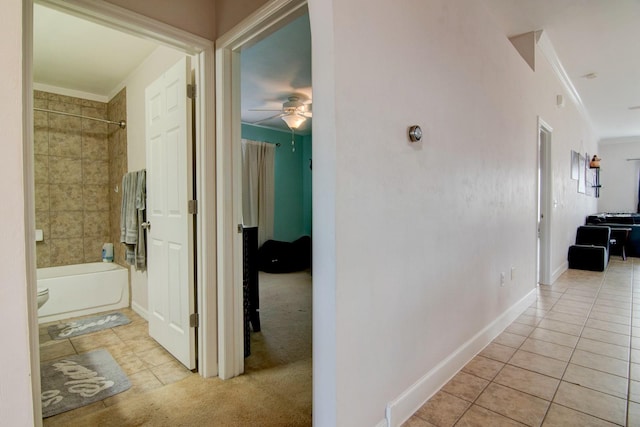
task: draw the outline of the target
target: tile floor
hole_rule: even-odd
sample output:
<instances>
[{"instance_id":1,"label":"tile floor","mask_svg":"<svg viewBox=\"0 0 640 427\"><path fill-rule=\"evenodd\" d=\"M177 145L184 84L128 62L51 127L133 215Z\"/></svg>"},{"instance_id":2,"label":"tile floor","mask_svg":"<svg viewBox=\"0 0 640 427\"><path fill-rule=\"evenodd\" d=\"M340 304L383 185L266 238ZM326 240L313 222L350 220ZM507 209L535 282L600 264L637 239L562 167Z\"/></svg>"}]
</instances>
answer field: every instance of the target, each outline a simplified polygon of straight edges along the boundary
<instances>
[{"instance_id":1,"label":"tile floor","mask_svg":"<svg viewBox=\"0 0 640 427\"><path fill-rule=\"evenodd\" d=\"M130 389L88 406L77 409L78 413L85 414L92 411L97 411L145 391L156 389L181 380L191 375L197 375L190 372L156 342L148 336L148 323L131 309L126 308L118 310L127 316L131 320L130 324L120 326L63 340L52 340L47 331L48 326L58 322L53 322L40 325L40 357L41 361L51 360L66 356L83 353L100 348L106 348L117 362L128 377L132 385ZM45 419L45 426L48 420L54 420L56 416Z\"/></svg>"},{"instance_id":2,"label":"tile floor","mask_svg":"<svg viewBox=\"0 0 640 427\"><path fill-rule=\"evenodd\" d=\"M540 286L536 302L517 319L413 415L404 425L408 427L449 426L608 426L618 425L640 426L640 259L630 258L625 261L612 259L605 273L569 270L552 286Z\"/></svg>"}]
</instances>

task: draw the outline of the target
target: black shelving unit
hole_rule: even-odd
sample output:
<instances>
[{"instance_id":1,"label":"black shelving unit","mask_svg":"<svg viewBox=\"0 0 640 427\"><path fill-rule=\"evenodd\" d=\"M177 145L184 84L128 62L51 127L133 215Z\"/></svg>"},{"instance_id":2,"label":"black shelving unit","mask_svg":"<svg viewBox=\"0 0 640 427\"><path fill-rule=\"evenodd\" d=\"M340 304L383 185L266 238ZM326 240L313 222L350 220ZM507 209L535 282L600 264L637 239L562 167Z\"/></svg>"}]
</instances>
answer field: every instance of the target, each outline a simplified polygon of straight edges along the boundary
<instances>
[{"instance_id":1,"label":"black shelving unit","mask_svg":"<svg viewBox=\"0 0 640 427\"><path fill-rule=\"evenodd\" d=\"M593 185L592 184L592 188L594 188L594 193L596 198L599 198L600 190L601 186L600 181L600 167L590 167L590 169L594 170L594 175L595 181Z\"/></svg>"}]
</instances>

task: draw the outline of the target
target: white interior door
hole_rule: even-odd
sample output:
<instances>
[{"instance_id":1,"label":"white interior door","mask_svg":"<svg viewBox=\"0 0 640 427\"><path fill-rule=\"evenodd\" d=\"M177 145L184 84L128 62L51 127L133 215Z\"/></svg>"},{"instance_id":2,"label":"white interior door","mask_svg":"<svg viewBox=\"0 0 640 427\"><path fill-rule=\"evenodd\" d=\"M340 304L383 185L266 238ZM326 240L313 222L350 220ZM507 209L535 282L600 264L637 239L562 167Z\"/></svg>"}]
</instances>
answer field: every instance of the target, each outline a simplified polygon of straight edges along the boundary
<instances>
[{"instance_id":1,"label":"white interior door","mask_svg":"<svg viewBox=\"0 0 640 427\"><path fill-rule=\"evenodd\" d=\"M551 135L552 129L541 120L539 120L538 133L539 138L538 142L539 146L538 175L538 229L537 252L538 268L537 272L539 284L550 285L552 280L551 275L550 221L551 211L551 177L550 173Z\"/></svg>"},{"instance_id":2,"label":"white interior door","mask_svg":"<svg viewBox=\"0 0 640 427\"><path fill-rule=\"evenodd\" d=\"M149 334L190 370L196 368L195 328L190 326L190 315L195 312L195 296L193 252L193 219L188 210L188 203L193 193L191 117L191 104L187 98L187 83L191 70L189 58L185 57L165 72L145 90L147 185L147 222L151 224L147 231L148 257Z\"/></svg>"}]
</instances>

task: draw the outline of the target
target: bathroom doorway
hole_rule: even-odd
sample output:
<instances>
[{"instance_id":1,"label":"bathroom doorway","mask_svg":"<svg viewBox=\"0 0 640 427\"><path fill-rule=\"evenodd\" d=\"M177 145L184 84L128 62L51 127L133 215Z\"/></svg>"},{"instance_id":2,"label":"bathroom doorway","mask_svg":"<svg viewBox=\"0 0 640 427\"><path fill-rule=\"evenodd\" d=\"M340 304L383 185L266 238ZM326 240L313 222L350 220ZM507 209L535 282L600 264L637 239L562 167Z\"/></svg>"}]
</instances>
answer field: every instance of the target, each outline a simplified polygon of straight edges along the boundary
<instances>
[{"instance_id":1,"label":"bathroom doorway","mask_svg":"<svg viewBox=\"0 0 640 427\"><path fill-rule=\"evenodd\" d=\"M133 159L140 155L135 151L133 157L121 159L98 158L98 154L109 154L109 137L115 135L120 150L127 154L137 149L126 144L136 133L136 124L144 127L144 112L133 108L134 96L127 99L129 105L120 102L120 96L126 99L126 89L113 91L119 96L115 102L118 120L125 116L127 137L121 139L124 129L116 127L108 131L100 126L109 124L88 125L83 118L71 117L80 121L70 124L53 112L34 111L35 124L34 141L36 156L42 156L34 160L34 167L41 163L47 167L36 172L35 183L44 185L36 189L36 209L72 201L78 202L81 227L73 223L73 214L56 212L53 222L50 209L47 215L42 211L36 226L44 229L41 244L52 239L52 226L59 242L41 251L41 266L54 258L54 263L61 264L68 262L65 254L83 259L72 261L84 264L86 253L95 258L97 243L88 241L89 237L99 237L103 243L112 227L105 227L106 220L84 222L90 214L86 214L85 201L98 212L95 216L108 217L100 209L114 210L110 193L118 193L121 174L115 173L115 182L105 180L103 175L109 175L114 164L123 165L128 170L145 167ZM193 221L199 229L214 230L215 217L210 217L211 224L205 224L207 211L211 212L215 193L211 188L215 181L210 171L214 144L210 121L205 118L213 115L212 100L198 90L212 84L212 65L213 43L133 13L121 16L119 8L107 5L79 6L72 2L43 1L37 3L33 29L27 24L24 29L37 38L38 8L44 8L62 15L81 17L95 25L101 23L109 28L126 29L129 34L145 34L145 38L155 40L153 50L135 69L152 68L161 69L159 64L168 57L190 55L195 63L193 74L196 84L194 105L196 121L194 128L194 152L198 154L193 166L200 214ZM215 234L199 236L197 251L199 263L196 272L198 287L198 311L203 322L198 330L199 346L199 375L212 376L217 374L215 283ZM87 90L72 89L65 91L58 90L64 83L55 84L33 81L36 88L34 105L49 110L53 107L69 108L91 116L86 122L94 122L93 118L109 117L109 99L94 99ZM67 197L56 195L56 201L51 198L51 186L74 186ZM136 322L140 320L140 307L130 311ZM132 289L132 301L144 301L140 292L136 300L135 285ZM61 136L61 130L73 130L71 139ZM124 86L130 87L138 83L133 76ZM72 227L71 236L62 236L60 232ZM52 171L59 182L47 182ZM99 165L98 170L91 169L92 159ZM134 285L138 273L134 271L130 274ZM60 23L60 33L70 28ZM51 141L57 151L48 152ZM65 182L79 177L83 182ZM87 186L100 190L94 195ZM49 122L54 125L54 130L49 129ZM39 53L34 45L34 56ZM59 49L57 54L69 49ZM90 157L82 158L83 152Z\"/></svg>"}]
</instances>

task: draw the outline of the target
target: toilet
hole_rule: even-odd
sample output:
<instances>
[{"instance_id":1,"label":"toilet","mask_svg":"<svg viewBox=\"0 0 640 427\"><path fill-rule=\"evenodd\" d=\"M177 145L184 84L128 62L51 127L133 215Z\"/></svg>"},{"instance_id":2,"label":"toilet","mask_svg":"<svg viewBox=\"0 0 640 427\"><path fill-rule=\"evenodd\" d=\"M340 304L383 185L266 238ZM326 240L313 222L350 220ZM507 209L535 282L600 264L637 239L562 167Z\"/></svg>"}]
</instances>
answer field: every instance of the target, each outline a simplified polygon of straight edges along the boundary
<instances>
[{"instance_id":1,"label":"toilet","mask_svg":"<svg viewBox=\"0 0 640 427\"><path fill-rule=\"evenodd\" d=\"M49 290L48 288L44 288L38 287L37 290L38 291L37 298L37 303L38 309L44 305L48 300L49 298Z\"/></svg>"}]
</instances>

